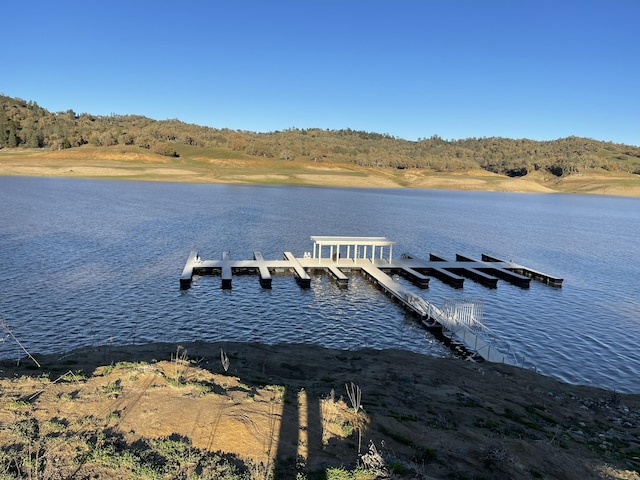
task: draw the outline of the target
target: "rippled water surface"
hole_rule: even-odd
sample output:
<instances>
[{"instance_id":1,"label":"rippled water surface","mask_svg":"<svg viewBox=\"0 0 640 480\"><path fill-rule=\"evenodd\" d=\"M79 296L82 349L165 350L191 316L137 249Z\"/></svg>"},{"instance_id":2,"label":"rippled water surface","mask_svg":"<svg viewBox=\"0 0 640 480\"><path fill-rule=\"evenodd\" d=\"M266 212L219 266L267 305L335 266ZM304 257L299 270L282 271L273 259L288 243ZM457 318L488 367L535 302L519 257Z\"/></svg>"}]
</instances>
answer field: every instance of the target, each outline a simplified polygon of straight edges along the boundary
<instances>
[{"instance_id":1,"label":"rippled water surface","mask_svg":"<svg viewBox=\"0 0 640 480\"><path fill-rule=\"evenodd\" d=\"M373 348L400 348L442 357L451 354L362 277L351 275L349 289L340 289L325 276L313 277L311 290L301 290L290 276L275 276L272 290L261 290L256 276L235 276L232 291L220 290L219 277L197 277L191 290L181 292L178 279L190 250L199 250L203 258L218 258L224 250L230 250L233 258L252 258L253 251L261 251L265 258L281 258L284 250L300 255L312 249L311 235L346 235L387 236L395 240L394 255L406 252L427 259L430 251L454 260L456 252L478 257L487 252L565 279L560 290L533 281L528 291L500 281L495 291L466 280L463 290L455 290L432 278L429 290L415 291L438 305L451 298L481 298L484 302L484 323L543 373L574 383L591 384L626 392L640 392L640 356L636 350L640 336L640 305L637 282L640 277L640 200L597 196L397 190L201 185L34 178L0 177L0 316L30 352L51 353L91 344L207 340L315 343L342 349ZM0 358L13 358L22 355L15 342L1 331Z\"/></svg>"}]
</instances>

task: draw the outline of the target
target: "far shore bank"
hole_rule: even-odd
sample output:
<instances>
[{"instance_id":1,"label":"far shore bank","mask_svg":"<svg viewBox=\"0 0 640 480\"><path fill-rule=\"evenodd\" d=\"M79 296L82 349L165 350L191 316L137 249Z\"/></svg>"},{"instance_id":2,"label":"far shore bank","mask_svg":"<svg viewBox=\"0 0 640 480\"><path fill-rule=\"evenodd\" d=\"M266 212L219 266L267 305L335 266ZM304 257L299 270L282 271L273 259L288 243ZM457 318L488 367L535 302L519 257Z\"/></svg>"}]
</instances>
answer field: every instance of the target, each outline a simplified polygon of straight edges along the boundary
<instances>
[{"instance_id":1,"label":"far shore bank","mask_svg":"<svg viewBox=\"0 0 640 480\"><path fill-rule=\"evenodd\" d=\"M69 151L13 150L0 150L0 176L29 176L154 181L190 183L276 185L315 186L361 188L410 188L535 193L566 193L640 197L640 175L595 170L559 177L538 170L521 177L513 178L480 170L439 172L422 169L399 169L366 167L350 164L264 159L184 158L170 158L144 151L83 148Z\"/></svg>"}]
</instances>

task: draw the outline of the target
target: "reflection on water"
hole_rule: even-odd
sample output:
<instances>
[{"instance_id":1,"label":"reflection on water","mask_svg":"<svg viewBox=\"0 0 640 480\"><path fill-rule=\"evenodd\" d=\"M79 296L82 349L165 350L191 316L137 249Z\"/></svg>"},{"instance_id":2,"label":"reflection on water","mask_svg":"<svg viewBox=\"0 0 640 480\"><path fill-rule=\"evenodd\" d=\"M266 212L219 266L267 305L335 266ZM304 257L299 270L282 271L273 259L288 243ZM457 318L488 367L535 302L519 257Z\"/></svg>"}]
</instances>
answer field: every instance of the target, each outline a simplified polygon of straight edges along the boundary
<instances>
[{"instance_id":1,"label":"reflection on water","mask_svg":"<svg viewBox=\"0 0 640 480\"><path fill-rule=\"evenodd\" d=\"M58 352L88 344L204 340L316 343L335 348L397 348L446 357L451 354L422 330L401 309L359 275L351 273L349 289L340 289L325 275L314 276L310 290L300 290L292 276L274 276L272 291L260 289L257 276L235 276L232 291L221 291L218 277L198 277L189 291L180 291L178 279L190 250L199 250L204 258L215 258L228 249L234 258L252 258L253 251L261 251L265 258L281 258L284 250L300 255L311 249L310 235L387 236L397 241L393 254L407 252L426 259L431 251L453 260L457 252L479 258L481 253L493 254L566 279L561 290L534 282L527 291L500 281L495 291L466 280L463 290L456 290L433 278L428 289L414 291L440 306L449 298L483 298L485 323L542 372L575 383L593 384L624 391L639 391L640 358L634 351L640 328L639 308L635 293L640 249L636 240L640 209L636 199L605 197L431 191L201 185L0 177L0 313L31 352ZM21 354L14 341L0 342L0 357L11 358Z\"/></svg>"}]
</instances>

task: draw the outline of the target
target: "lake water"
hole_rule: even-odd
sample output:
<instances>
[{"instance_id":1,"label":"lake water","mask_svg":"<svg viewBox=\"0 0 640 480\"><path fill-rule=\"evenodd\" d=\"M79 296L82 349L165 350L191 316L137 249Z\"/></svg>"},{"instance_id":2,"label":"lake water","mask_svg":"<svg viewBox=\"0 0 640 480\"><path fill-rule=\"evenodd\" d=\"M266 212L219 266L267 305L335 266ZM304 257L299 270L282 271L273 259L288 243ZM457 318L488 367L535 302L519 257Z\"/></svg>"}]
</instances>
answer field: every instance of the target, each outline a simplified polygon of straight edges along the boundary
<instances>
[{"instance_id":1,"label":"lake water","mask_svg":"<svg viewBox=\"0 0 640 480\"><path fill-rule=\"evenodd\" d=\"M198 277L189 291L179 290L179 277L190 250L199 250L203 259L216 259L227 249L235 259L251 259L254 251L261 251L265 258L281 258L285 250L301 256L312 248L311 235L386 236L395 239L394 256L406 252L426 259L431 251L452 260L458 252L478 258L485 252L565 279L561 290L534 281L527 290L500 281L494 291L466 279L464 289L456 290L433 278L428 289L415 291L438 306L448 299L475 298L484 301L484 323L541 372L572 383L595 385L623 392L640 392L640 304L638 282L640 278L640 200L614 197L393 189L364 189L207 185L42 178L0 177L0 316L30 352L56 353L87 345L205 340L315 343L340 349L398 348L439 356L452 354L364 278L353 274L348 289L340 289L325 276L314 276L310 290L301 290L290 276L275 276L272 290L261 290L257 276L235 276L232 291L221 290L219 277ZM23 353L12 339L1 330L0 358L18 358Z\"/></svg>"}]
</instances>

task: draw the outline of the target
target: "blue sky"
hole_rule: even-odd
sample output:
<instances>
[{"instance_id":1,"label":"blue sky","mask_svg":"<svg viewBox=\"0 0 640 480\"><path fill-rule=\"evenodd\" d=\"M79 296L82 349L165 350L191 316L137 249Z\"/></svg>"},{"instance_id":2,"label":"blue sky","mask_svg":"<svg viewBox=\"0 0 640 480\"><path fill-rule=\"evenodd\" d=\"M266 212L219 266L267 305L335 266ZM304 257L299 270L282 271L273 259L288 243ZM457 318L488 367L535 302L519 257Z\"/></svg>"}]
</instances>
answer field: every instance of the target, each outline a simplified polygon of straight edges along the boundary
<instances>
[{"instance_id":1,"label":"blue sky","mask_svg":"<svg viewBox=\"0 0 640 480\"><path fill-rule=\"evenodd\" d=\"M0 64L0 93L33 101L52 111L72 110L100 115L139 114L160 120L171 118L207 126L264 132L292 128L354 129L388 134L411 140L438 135L446 139L492 136L549 140L574 135L640 146L640 0L360 0L162 1L23 0L2 5L3 60Z\"/></svg>"}]
</instances>

